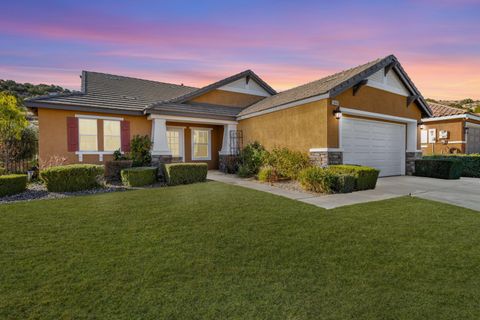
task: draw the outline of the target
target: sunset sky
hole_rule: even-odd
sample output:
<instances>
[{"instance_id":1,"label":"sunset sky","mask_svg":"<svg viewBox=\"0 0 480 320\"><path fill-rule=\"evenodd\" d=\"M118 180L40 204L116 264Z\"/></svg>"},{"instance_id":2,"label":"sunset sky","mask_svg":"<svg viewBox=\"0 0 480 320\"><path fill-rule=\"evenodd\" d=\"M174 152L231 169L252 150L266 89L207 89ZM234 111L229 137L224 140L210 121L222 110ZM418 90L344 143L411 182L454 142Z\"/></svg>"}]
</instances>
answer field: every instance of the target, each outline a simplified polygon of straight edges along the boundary
<instances>
[{"instance_id":1,"label":"sunset sky","mask_svg":"<svg viewBox=\"0 0 480 320\"><path fill-rule=\"evenodd\" d=\"M441 99L480 98L480 0L351 1L104 1L2 1L0 22L0 79L11 79L21 82L57 84L72 89L79 89L81 70L97 71L194 86L202 86L246 69L252 69L277 90L282 90L394 53L425 97Z\"/></svg>"}]
</instances>

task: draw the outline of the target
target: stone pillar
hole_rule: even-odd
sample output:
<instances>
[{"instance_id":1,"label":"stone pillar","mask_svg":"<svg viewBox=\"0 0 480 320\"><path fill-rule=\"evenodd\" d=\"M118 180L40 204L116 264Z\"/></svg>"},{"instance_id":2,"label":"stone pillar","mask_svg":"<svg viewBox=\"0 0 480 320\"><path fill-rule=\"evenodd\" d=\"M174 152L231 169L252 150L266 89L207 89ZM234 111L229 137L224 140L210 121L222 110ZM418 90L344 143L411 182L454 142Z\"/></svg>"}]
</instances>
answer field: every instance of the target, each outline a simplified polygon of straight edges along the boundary
<instances>
[{"instance_id":1,"label":"stone pillar","mask_svg":"<svg viewBox=\"0 0 480 320\"><path fill-rule=\"evenodd\" d=\"M409 152L407 150L405 160L406 158L405 174L408 175L414 175L415 171L415 160L423 158L422 157L422 153L421 151Z\"/></svg>"},{"instance_id":2,"label":"stone pillar","mask_svg":"<svg viewBox=\"0 0 480 320\"><path fill-rule=\"evenodd\" d=\"M343 164L343 153L344 152L340 151L316 150L314 151L310 151L310 159L313 164L317 166L324 167L330 165Z\"/></svg>"},{"instance_id":3,"label":"stone pillar","mask_svg":"<svg viewBox=\"0 0 480 320\"><path fill-rule=\"evenodd\" d=\"M222 144L222 148L219 153L219 171L226 173L235 173L236 169L237 156L233 154L232 146L230 144L230 131L236 131L237 125L235 124L225 124L224 127L223 137Z\"/></svg>"}]
</instances>

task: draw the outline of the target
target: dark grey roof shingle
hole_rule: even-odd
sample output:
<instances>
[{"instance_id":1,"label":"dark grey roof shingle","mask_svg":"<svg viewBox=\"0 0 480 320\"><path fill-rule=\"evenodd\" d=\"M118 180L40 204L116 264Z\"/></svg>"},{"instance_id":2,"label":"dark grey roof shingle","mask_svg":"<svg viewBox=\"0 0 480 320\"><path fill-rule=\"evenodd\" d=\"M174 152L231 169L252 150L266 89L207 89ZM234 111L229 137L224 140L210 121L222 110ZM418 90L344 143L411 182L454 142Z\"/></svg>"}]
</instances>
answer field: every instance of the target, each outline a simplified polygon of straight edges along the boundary
<instances>
[{"instance_id":1,"label":"dark grey roof shingle","mask_svg":"<svg viewBox=\"0 0 480 320\"><path fill-rule=\"evenodd\" d=\"M65 95L36 97L30 99L26 102L27 106L35 107L44 103L50 105L67 106L78 106L88 108L92 108L116 110L120 111L125 110L142 113L146 106L158 101L171 99L196 90L197 88L186 86L134 78L102 73L96 72L82 71L82 85L84 92L76 93Z\"/></svg>"},{"instance_id":2,"label":"dark grey roof shingle","mask_svg":"<svg viewBox=\"0 0 480 320\"><path fill-rule=\"evenodd\" d=\"M429 114L430 110L413 83L398 62L395 56L391 55L367 63L320 79L279 93L273 96L268 97L244 109L238 116L243 116L281 106L293 102L320 95L328 93L333 97L355 85L360 81L366 78L393 62L397 63L397 67L404 77L406 82L411 86L417 95L419 95L426 113Z\"/></svg>"},{"instance_id":3,"label":"dark grey roof shingle","mask_svg":"<svg viewBox=\"0 0 480 320\"><path fill-rule=\"evenodd\" d=\"M188 104L182 103L166 103L159 105L155 106L148 109L148 113L170 115L174 115L191 117L206 118L212 118L217 119L230 120L235 121L237 116L243 108L231 107L207 104L203 103L192 103Z\"/></svg>"}]
</instances>

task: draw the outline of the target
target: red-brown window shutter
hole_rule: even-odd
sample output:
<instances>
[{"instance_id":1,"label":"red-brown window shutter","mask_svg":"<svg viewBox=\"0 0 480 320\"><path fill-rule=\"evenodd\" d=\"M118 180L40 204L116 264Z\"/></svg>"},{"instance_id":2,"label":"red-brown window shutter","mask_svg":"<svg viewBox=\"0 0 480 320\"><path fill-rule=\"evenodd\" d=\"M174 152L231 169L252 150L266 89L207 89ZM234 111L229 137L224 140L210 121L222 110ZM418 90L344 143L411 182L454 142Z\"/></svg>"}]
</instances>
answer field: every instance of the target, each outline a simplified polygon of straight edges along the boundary
<instances>
[{"instance_id":1,"label":"red-brown window shutter","mask_svg":"<svg viewBox=\"0 0 480 320\"><path fill-rule=\"evenodd\" d=\"M74 152L79 150L79 133L78 122L78 118L74 117L67 117L67 136L68 152Z\"/></svg>"},{"instance_id":2,"label":"red-brown window shutter","mask_svg":"<svg viewBox=\"0 0 480 320\"><path fill-rule=\"evenodd\" d=\"M130 122L128 121L121 121L121 151L125 152L129 152L130 150Z\"/></svg>"}]
</instances>

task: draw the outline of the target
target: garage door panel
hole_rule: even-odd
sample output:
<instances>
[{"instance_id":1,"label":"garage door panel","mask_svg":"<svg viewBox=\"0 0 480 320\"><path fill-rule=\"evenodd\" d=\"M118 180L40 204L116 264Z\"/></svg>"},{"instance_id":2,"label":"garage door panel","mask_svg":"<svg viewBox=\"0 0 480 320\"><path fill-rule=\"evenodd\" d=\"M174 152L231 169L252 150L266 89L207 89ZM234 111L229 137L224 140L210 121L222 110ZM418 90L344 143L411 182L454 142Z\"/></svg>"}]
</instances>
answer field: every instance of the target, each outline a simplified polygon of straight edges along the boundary
<instances>
[{"instance_id":1,"label":"garage door panel","mask_svg":"<svg viewBox=\"0 0 480 320\"><path fill-rule=\"evenodd\" d=\"M379 169L381 176L396 175L404 174L405 166L405 139L406 129L404 125L395 124L377 121L371 121L348 118L344 118L342 125L342 146L344 150L343 155L343 160L345 164L354 164L370 166Z\"/></svg>"}]
</instances>

